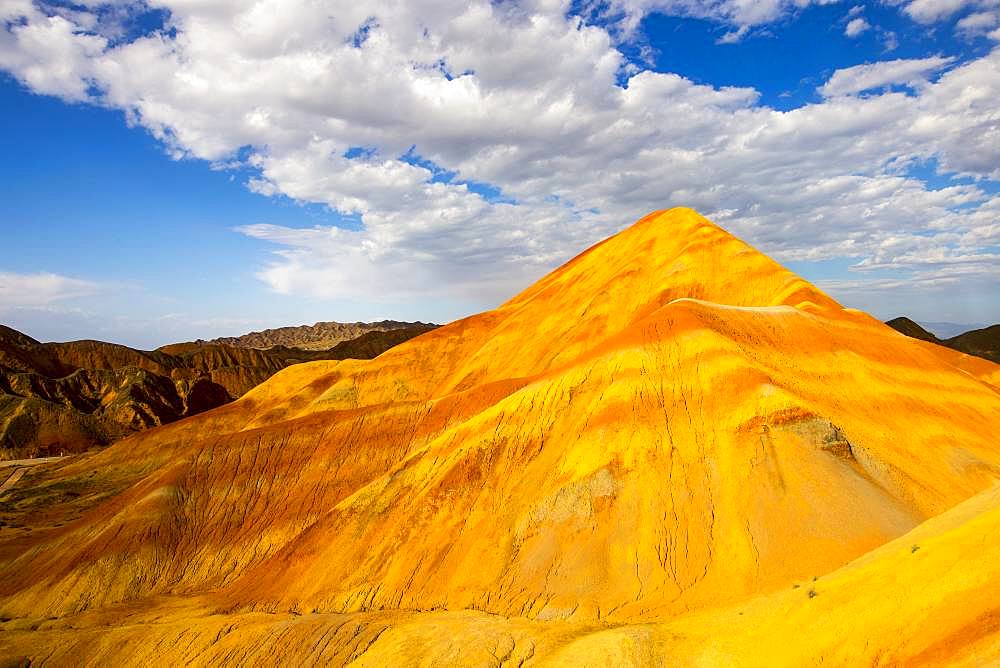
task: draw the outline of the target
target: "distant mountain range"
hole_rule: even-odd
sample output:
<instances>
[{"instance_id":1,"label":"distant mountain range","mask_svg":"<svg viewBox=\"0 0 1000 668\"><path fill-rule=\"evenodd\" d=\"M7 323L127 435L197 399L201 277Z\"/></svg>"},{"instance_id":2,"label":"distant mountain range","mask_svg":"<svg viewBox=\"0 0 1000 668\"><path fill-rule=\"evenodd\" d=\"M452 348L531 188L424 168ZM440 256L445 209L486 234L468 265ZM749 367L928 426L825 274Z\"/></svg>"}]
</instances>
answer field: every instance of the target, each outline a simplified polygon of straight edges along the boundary
<instances>
[{"instance_id":1,"label":"distant mountain range","mask_svg":"<svg viewBox=\"0 0 1000 668\"><path fill-rule=\"evenodd\" d=\"M908 336L940 345L971 355L977 356L1000 364L1000 323L990 326L965 332L949 338L941 339L911 319L904 317L899 317L886 322L887 325Z\"/></svg>"},{"instance_id":2,"label":"distant mountain range","mask_svg":"<svg viewBox=\"0 0 1000 668\"><path fill-rule=\"evenodd\" d=\"M350 323L330 322L318 322L312 325L290 326L258 331L234 337L221 337L206 342L199 339L198 343L221 344L244 348L267 349L279 346L317 351L327 350L340 343L355 339L369 332L375 332L408 329L414 327L434 327L435 325L419 322L405 322L384 320L370 323L358 322Z\"/></svg>"},{"instance_id":3,"label":"distant mountain range","mask_svg":"<svg viewBox=\"0 0 1000 668\"><path fill-rule=\"evenodd\" d=\"M326 359L369 359L402 342L437 326L420 323L343 324L341 332L363 332L323 350L303 350L286 344L264 350L210 342L172 344L147 352L111 343L88 341L44 344L16 330L0 325L0 460L78 452L109 443L139 431L164 424L220 406L239 397L280 370L294 363ZM312 328L290 328L278 339L295 343L294 331ZM327 334L339 323L320 323ZM315 344L306 331L304 345ZM262 332L246 336L260 342Z\"/></svg>"},{"instance_id":4,"label":"distant mountain range","mask_svg":"<svg viewBox=\"0 0 1000 668\"><path fill-rule=\"evenodd\" d=\"M924 321L917 324L939 338L944 339L950 338L972 330L985 328L989 325L983 323L975 324L964 324L948 322L934 322Z\"/></svg>"}]
</instances>

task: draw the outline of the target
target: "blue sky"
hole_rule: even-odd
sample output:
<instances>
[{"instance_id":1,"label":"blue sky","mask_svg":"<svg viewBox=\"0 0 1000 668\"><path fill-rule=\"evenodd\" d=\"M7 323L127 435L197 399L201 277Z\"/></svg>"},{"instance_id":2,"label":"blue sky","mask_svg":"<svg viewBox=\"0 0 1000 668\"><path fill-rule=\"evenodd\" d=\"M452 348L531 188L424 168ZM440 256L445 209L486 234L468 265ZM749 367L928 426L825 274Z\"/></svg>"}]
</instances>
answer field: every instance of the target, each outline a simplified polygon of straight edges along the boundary
<instances>
[{"instance_id":1,"label":"blue sky","mask_svg":"<svg viewBox=\"0 0 1000 668\"><path fill-rule=\"evenodd\" d=\"M815 89L837 69L889 59L917 59L932 54L942 54L965 58L986 55L993 45L988 39L963 39L956 35L953 25L957 19L929 27L910 20L896 8L879 3L838 3L814 5L780 21L762 28L733 44L717 44L728 28L703 20L653 13L642 22L643 43L655 49L655 69L679 73L699 83L717 86L748 86L760 91L762 103L780 109L788 109L821 100ZM863 7L866 20L877 25L852 38L845 35L848 11L853 7ZM891 33L896 41L887 44Z\"/></svg>"},{"instance_id":2,"label":"blue sky","mask_svg":"<svg viewBox=\"0 0 1000 668\"><path fill-rule=\"evenodd\" d=\"M96 338L153 347L176 340L240 333L249 328L313 322L347 312L346 320L376 320L388 317L411 320L447 319L476 304L365 300L330 300L274 293L254 275L268 259L270 247L233 230L251 221L302 227L352 224L326 206L255 194L246 187L246 170L220 170L201 160L172 160L154 138L141 127L129 127L122 112L33 94L8 75L0 83L0 111L6 159L0 162L0 175L8 190L4 198L3 235L6 247L0 271L28 274L51 272L91 281L101 286L91 294L40 308L17 309L6 319L41 340Z\"/></svg>"},{"instance_id":3,"label":"blue sky","mask_svg":"<svg viewBox=\"0 0 1000 668\"><path fill-rule=\"evenodd\" d=\"M288 324L392 318L443 322L494 306L564 260L657 207L692 205L842 300L884 318L907 313L921 320L979 323L1000 321L996 284L1000 239L998 57L1000 10L985 0L957 2L947 16L923 0L890 3L796 2L623 2L573 6L540 1L407 9L363 2L335 17L311 15L310 3L257 3L249 9L202 15L196 5L16 3L0 11L0 98L4 252L0 258L0 320L43 340L98 338L144 347Z\"/></svg>"}]
</instances>

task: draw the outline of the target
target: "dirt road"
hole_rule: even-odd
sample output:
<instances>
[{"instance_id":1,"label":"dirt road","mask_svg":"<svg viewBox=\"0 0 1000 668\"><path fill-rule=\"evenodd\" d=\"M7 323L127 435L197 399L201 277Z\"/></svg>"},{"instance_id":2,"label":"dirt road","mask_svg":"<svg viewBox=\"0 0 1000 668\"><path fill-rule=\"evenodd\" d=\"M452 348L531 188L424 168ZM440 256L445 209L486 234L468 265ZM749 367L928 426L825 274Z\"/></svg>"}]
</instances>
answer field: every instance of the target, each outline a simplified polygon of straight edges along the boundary
<instances>
[{"instance_id":1,"label":"dirt road","mask_svg":"<svg viewBox=\"0 0 1000 668\"><path fill-rule=\"evenodd\" d=\"M0 485L0 495L12 488L23 476L29 467L51 462L59 461L65 457L55 456L53 457L0 461L0 470L8 468L14 468L5 478L0 473L0 480L4 480Z\"/></svg>"}]
</instances>

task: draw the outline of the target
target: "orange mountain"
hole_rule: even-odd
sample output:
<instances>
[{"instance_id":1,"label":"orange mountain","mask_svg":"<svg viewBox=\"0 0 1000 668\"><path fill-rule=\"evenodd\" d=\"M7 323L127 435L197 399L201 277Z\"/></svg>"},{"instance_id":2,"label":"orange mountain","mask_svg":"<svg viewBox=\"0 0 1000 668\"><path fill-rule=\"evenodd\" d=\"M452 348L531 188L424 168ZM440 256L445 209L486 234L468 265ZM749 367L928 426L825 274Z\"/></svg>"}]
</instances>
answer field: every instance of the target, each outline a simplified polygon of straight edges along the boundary
<instances>
[{"instance_id":1,"label":"orange mountain","mask_svg":"<svg viewBox=\"0 0 1000 668\"><path fill-rule=\"evenodd\" d=\"M1 497L0 580L0 655L62 664L313 663L372 665L600 665L853 663L1000 660L1000 490L1000 398L998 365L903 336L864 313L842 307L821 291L688 209L654 213L564 265L497 309L440 327L368 361L316 362L289 367L227 406L131 437L103 451L33 469Z\"/></svg>"}]
</instances>

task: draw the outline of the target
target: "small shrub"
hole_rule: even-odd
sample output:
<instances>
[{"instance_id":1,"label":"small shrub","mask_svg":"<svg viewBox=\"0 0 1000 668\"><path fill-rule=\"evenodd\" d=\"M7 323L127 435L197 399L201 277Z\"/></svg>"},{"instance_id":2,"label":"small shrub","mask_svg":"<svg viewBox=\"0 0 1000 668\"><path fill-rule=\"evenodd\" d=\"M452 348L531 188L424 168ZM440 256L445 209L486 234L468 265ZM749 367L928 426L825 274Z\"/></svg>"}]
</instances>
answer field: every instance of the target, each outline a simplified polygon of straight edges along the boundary
<instances>
[{"instance_id":1,"label":"small shrub","mask_svg":"<svg viewBox=\"0 0 1000 668\"><path fill-rule=\"evenodd\" d=\"M808 592L808 596L810 599L815 598L818 594L816 590L811 588Z\"/></svg>"}]
</instances>

